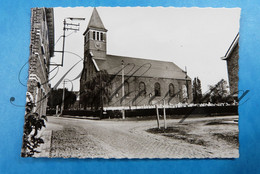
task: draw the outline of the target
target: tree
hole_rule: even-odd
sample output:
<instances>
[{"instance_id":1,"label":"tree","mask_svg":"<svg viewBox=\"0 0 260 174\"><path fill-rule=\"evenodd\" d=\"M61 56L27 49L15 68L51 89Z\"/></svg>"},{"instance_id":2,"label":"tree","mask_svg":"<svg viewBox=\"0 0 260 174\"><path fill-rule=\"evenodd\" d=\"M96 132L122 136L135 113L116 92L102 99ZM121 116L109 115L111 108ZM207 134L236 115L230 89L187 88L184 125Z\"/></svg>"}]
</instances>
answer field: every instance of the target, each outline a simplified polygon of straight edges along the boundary
<instances>
[{"instance_id":1,"label":"tree","mask_svg":"<svg viewBox=\"0 0 260 174\"><path fill-rule=\"evenodd\" d=\"M192 87L193 93L193 102L196 103L201 103L202 101L202 93L201 86L201 82L198 77L196 78L194 78L193 83L193 87L192 85L193 89Z\"/></svg>"},{"instance_id":2,"label":"tree","mask_svg":"<svg viewBox=\"0 0 260 174\"><path fill-rule=\"evenodd\" d=\"M85 87L82 96L82 102L85 106L89 106L92 109L98 110L100 107L101 109L103 108L103 104L105 104L109 103L110 91L109 89L111 85L111 78L109 74L108 74L106 70L102 70L98 72L97 72L95 76L94 76L88 81L84 84Z\"/></svg>"},{"instance_id":3,"label":"tree","mask_svg":"<svg viewBox=\"0 0 260 174\"><path fill-rule=\"evenodd\" d=\"M61 106L62 102L63 89L52 89L50 93L50 95L48 99L48 106L51 108L55 109L57 104L58 105ZM68 109L69 107L75 103L76 99L76 94L70 91L69 92L67 88L65 88L64 106L64 109Z\"/></svg>"},{"instance_id":4,"label":"tree","mask_svg":"<svg viewBox=\"0 0 260 174\"><path fill-rule=\"evenodd\" d=\"M209 86L211 92L210 95L210 101L213 103L229 103L233 101L233 100L229 93L227 89L227 82L223 79L215 85L213 86Z\"/></svg>"}]
</instances>

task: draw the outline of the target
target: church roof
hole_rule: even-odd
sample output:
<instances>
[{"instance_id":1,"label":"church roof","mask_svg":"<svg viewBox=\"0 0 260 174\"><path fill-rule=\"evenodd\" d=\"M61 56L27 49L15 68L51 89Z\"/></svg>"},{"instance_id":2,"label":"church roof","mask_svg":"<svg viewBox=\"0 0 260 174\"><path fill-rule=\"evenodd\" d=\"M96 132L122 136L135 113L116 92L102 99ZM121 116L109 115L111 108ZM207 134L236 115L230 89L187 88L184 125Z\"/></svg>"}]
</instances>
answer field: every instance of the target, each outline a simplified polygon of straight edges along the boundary
<instances>
[{"instance_id":1,"label":"church roof","mask_svg":"<svg viewBox=\"0 0 260 174\"><path fill-rule=\"evenodd\" d=\"M90 19L88 25L87 30L90 29L98 29L103 31L107 31L105 28L99 15L96 8L94 8Z\"/></svg>"},{"instance_id":2,"label":"church roof","mask_svg":"<svg viewBox=\"0 0 260 174\"><path fill-rule=\"evenodd\" d=\"M107 54L106 59L93 59L96 67L99 70L107 70L108 74L115 75L121 75L122 65L122 59L124 62L124 67L125 65L124 72L125 76L139 76L143 77L164 78L181 79L185 80L186 78L186 73L180 68L175 64L172 62L154 60L138 58L134 58L122 56L108 55ZM187 80L191 80L190 77L187 76Z\"/></svg>"}]
</instances>

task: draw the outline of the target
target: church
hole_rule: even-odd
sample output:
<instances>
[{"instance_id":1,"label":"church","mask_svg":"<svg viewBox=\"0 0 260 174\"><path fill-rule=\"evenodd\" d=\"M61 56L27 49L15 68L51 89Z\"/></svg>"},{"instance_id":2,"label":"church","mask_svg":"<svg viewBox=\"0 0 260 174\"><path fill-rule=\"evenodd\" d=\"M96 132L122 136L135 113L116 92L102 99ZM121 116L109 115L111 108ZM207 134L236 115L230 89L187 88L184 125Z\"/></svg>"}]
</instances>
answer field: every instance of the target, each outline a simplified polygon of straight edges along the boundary
<instances>
[{"instance_id":1,"label":"church","mask_svg":"<svg viewBox=\"0 0 260 174\"><path fill-rule=\"evenodd\" d=\"M174 105L180 103L191 103L193 99L191 82L191 78L187 76L187 72L178 67L177 65L171 62L147 59L112 55L107 54L107 31L108 31L103 24L96 8L94 8L86 30L83 35L84 37L84 60L83 69L80 80L81 105L83 105L84 101L82 101L86 82L92 79L99 72L103 70L107 72L109 76L113 77L109 88L110 101L101 104L105 107L128 106L143 106L161 104Z\"/></svg>"}]
</instances>

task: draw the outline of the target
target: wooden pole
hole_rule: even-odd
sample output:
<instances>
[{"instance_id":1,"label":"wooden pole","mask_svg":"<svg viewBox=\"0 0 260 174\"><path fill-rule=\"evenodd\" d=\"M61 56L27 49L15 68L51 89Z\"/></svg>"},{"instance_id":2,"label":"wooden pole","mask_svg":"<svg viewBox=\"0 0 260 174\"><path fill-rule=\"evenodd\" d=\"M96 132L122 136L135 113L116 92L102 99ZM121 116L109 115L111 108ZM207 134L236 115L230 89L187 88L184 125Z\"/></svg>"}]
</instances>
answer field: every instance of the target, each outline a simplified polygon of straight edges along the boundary
<instances>
[{"instance_id":1,"label":"wooden pole","mask_svg":"<svg viewBox=\"0 0 260 174\"><path fill-rule=\"evenodd\" d=\"M124 96L125 95L124 91L125 93L124 89L125 91L124 86L124 62L122 59L122 105L121 103L122 107L122 119L125 119L125 115L124 104Z\"/></svg>"},{"instance_id":2,"label":"wooden pole","mask_svg":"<svg viewBox=\"0 0 260 174\"><path fill-rule=\"evenodd\" d=\"M165 104L165 100L162 101L164 102L163 106L164 120L164 129L167 129L166 120L166 111Z\"/></svg>"},{"instance_id":3,"label":"wooden pole","mask_svg":"<svg viewBox=\"0 0 260 174\"><path fill-rule=\"evenodd\" d=\"M56 117L58 117L59 107L59 105L56 105Z\"/></svg>"},{"instance_id":4,"label":"wooden pole","mask_svg":"<svg viewBox=\"0 0 260 174\"><path fill-rule=\"evenodd\" d=\"M63 82L63 91L62 100L61 111L60 115L62 116L63 115L64 107L65 91L65 79Z\"/></svg>"},{"instance_id":5,"label":"wooden pole","mask_svg":"<svg viewBox=\"0 0 260 174\"><path fill-rule=\"evenodd\" d=\"M158 107L159 106L155 105L156 108L157 120L158 129L160 129L159 116L159 112Z\"/></svg>"}]
</instances>

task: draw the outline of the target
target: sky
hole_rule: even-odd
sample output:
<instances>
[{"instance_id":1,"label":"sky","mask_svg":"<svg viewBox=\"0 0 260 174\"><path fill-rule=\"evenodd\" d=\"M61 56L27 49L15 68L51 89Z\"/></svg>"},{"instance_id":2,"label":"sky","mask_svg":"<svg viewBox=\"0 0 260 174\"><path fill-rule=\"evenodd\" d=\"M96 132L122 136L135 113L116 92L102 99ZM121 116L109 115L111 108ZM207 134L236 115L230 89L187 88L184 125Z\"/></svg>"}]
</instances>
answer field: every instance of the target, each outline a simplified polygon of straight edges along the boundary
<instances>
[{"instance_id":1,"label":"sky","mask_svg":"<svg viewBox=\"0 0 260 174\"><path fill-rule=\"evenodd\" d=\"M240 8L199 8L149 7L97 7L98 12L104 25L107 30L107 54L140 58L168 61L173 62L183 70L187 67L188 76L193 79L197 77L201 80L202 92L205 93L208 89L209 85L214 85L222 79L228 80L226 61L220 59L224 56L239 30L240 12ZM73 65L80 61L65 77L65 79L73 80L64 84L69 90L78 91L80 78L74 80L81 72L83 67L83 61L79 60L83 57L84 47L83 40L84 42L83 34L87 26L94 7L59 8L54 8L55 41L57 42L55 46L55 51L62 51L62 38L59 37L63 34L63 20L68 17L86 18L84 21L71 21L67 19L67 23L80 24L79 31L66 31L65 47L65 51L73 53L65 53L64 60L64 66L57 68L50 73L51 83L52 87L56 85L58 81ZM61 63L61 54L56 52L54 57L50 59L52 63ZM57 87L62 89L62 83ZM51 66L51 71L54 67L55 66Z\"/></svg>"}]
</instances>

